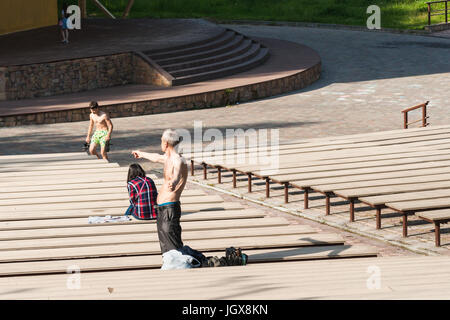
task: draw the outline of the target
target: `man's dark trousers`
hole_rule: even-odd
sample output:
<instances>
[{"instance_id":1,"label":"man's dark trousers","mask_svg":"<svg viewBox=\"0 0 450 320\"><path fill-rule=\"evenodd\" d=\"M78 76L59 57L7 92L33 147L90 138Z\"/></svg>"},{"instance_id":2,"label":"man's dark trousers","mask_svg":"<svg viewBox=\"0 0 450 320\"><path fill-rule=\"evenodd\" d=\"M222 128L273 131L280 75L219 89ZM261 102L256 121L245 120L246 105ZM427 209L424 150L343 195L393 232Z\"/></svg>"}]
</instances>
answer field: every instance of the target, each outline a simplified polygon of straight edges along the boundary
<instances>
[{"instance_id":1,"label":"man's dark trousers","mask_svg":"<svg viewBox=\"0 0 450 320\"><path fill-rule=\"evenodd\" d=\"M157 207L158 212L157 219L157 228L160 245L162 254L173 249L179 249L183 247L183 243L181 239L181 234L182 230L180 224L181 210L180 201L162 204Z\"/></svg>"}]
</instances>

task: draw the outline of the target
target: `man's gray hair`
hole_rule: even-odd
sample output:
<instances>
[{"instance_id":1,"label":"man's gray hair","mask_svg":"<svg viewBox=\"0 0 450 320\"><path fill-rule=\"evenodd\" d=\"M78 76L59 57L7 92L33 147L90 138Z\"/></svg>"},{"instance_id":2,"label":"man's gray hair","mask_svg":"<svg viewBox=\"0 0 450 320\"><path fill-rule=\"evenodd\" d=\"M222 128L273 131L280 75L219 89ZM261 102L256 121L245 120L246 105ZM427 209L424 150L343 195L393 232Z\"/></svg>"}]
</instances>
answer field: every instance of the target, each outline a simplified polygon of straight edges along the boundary
<instances>
[{"instance_id":1,"label":"man's gray hair","mask_svg":"<svg viewBox=\"0 0 450 320\"><path fill-rule=\"evenodd\" d=\"M171 129L166 129L163 133L162 138L163 140L173 147L174 147L181 141L179 141L180 139L179 135L175 130Z\"/></svg>"}]
</instances>

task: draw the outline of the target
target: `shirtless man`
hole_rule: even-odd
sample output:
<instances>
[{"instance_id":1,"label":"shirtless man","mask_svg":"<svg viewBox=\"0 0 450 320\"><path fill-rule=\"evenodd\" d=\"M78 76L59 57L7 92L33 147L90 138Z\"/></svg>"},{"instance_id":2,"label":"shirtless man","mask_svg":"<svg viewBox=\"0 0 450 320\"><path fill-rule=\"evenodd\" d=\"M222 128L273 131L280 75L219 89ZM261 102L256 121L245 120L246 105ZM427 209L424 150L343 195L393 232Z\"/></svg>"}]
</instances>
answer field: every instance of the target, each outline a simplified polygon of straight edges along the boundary
<instances>
[{"instance_id":1,"label":"shirtless man","mask_svg":"<svg viewBox=\"0 0 450 320\"><path fill-rule=\"evenodd\" d=\"M179 135L173 129L166 129L161 138L161 148L165 155L143 152L139 150L131 151L135 158L143 158L155 162L164 164L164 179L162 187L158 190L157 203L157 228L162 254L173 249L179 249L183 247L181 236L180 216L181 217L180 197L186 183L188 174L188 167L185 159L177 152L176 147L179 142Z\"/></svg>"},{"instance_id":2,"label":"shirtless man","mask_svg":"<svg viewBox=\"0 0 450 320\"><path fill-rule=\"evenodd\" d=\"M92 155L96 155L100 159L102 158L108 160L107 152L109 151L109 143L111 138L111 134L113 129L113 125L107 113L99 110L99 104L95 101L90 102L90 123L86 139L86 143L90 144L89 150ZM97 145L101 146L101 158L97 153ZM91 140L91 135L94 125L96 125L96 129Z\"/></svg>"}]
</instances>

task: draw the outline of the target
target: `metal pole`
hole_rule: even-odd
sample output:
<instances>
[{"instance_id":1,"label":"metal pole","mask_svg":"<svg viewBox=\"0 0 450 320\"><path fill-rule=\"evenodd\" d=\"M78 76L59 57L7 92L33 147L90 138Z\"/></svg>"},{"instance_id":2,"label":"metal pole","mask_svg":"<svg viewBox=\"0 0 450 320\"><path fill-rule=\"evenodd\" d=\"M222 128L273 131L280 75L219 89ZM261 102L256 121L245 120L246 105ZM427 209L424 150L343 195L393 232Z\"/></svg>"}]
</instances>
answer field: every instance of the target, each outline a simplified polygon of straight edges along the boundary
<instances>
[{"instance_id":1,"label":"metal pole","mask_svg":"<svg viewBox=\"0 0 450 320\"><path fill-rule=\"evenodd\" d=\"M80 8L82 18L87 18L86 1L87 0L79 0L78 3L78 4Z\"/></svg>"},{"instance_id":2,"label":"metal pole","mask_svg":"<svg viewBox=\"0 0 450 320\"><path fill-rule=\"evenodd\" d=\"M284 184L284 202L287 203L288 203L288 189L289 183L287 182L285 183Z\"/></svg>"},{"instance_id":3,"label":"metal pole","mask_svg":"<svg viewBox=\"0 0 450 320\"><path fill-rule=\"evenodd\" d=\"M426 105L425 103L422 109L422 126L425 127L426 127L427 123L426 118Z\"/></svg>"},{"instance_id":4,"label":"metal pole","mask_svg":"<svg viewBox=\"0 0 450 320\"><path fill-rule=\"evenodd\" d=\"M426 4L428 5L428 25L431 25L431 5L430 3Z\"/></svg>"},{"instance_id":5,"label":"metal pole","mask_svg":"<svg viewBox=\"0 0 450 320\"><path fill-rule=\"evenodd\" d=\"M435 222L435 244L438 248L441 244L440 241L440 222Z\"/></svg>"},{"instance_id":6,"label":"metal pole","mask_svg":"<svg viewBox=\"0 0 450 320\"><path fill-rule=\"evenodd\" d=\"M218 169L218 183L221 184L221 167L216 168Z\"/></svg>"},{"instance_id":7,"label":"metal pole","mask_svg":"<svg viewBox=\"0 0 450 320\"><path fill-rule=\"evenodd\" d=\"M448 23L448 1L446 1L445 4L445 23Z\"/></svg>"},{"instance_id":8,"label":"metal pole","mask_svg":"<svg viewBox=\"0 0 450 320\"><path fill-rule=\"evenodd\" d=\"M327 192L325 195L326 199L326 215L329 215L330 213L330 196Z\"/></svg>"},{"instance_id":9,"label":"metal pole","mask_svg":"<svg viewBox=\"0 0 450 320\"><path fill-rule=\"evenodd\" d=\"M350 203L350 222L354 222L355 218L354 220L354 201L356 201L352 198L349 199Z\"/></svg>"},{"instance_id":10,"label":"metal pole","mask_svg":"<svg viewBox=\"0 0 450 320\"><path fill-rule=\"evenodd\" d=\"M408 127L408 122L407 124L408 118L407 112L404 112L404 129L407 129Z\"/></svg>"},{"instance_id":11,"label":"metal pole","mask_svg":"<svg viewBox=\"0 0 450 320\"><path fill-rule=\"evenodd\" d=\"M381 229L381 208L377 207L379 208L376 208L376 229Z\"/></svg>"},{"instance_id":12,"label":"metal pole","mask_svg":"<svg viewBox=\"0 0 450 320\"><path fill-rule=\"evenodd\" d=\"M407 237L407 213L405 212L403 212L403 237Z\"/></svg>"},{"instance_id":13,"label":"metal pole","mask_svg":"<svg viewBox=\"0 0 450 320\"><path fill-rule=\"evenodd\" d=\"M134 2L134 0L129 0L126 8L122 16L122 18L127 18L128 16L132 6L133 6Z\"/></svg>"},{"instance_id":14,"label":"metal pole","mask_svg":"<svg viewBox=\"0 0 450 320\"><path fill-rule=\"evenodd\" d=\"M305 188L304 191L304 209L308 209L309 207L309 188Z\"/></svg>"},{"instance_id":15,"label":"metal pole","mask_svg":"<svg viewBox=\"0 0 450 320\"><path fill-rule=\"evenodd\" d=\"M207 178L207 164L205 163L203 163L203 179L206 180Z\"/></svg>"}]
</instances>

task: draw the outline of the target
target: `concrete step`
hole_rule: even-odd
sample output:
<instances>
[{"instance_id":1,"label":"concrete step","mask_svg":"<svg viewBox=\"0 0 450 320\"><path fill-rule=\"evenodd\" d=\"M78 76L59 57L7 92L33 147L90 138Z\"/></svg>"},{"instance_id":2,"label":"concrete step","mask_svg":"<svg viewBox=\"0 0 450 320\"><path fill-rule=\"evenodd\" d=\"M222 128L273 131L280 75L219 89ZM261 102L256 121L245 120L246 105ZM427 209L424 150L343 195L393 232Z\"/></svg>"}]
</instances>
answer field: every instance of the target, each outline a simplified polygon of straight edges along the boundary
<instances>
[{"instance_id":1,"label":"concrete step","mask_svg":"<svg viewBox=\"0 0 450 320\"><path fill-rule=\"evenodd\" d=\"M193 75L189 75L176 78L171 82L173 86L186 84L196 82L203 81L223 77L242 72L249 70L265 62L269 57L269 51L266 47L262 47L257 55L251 59L239 64L234 65Z\"/></svg>"},{"instance_id":2,"label":"concrete step","mask_svg":"<svg viewBox=\"0 0 450 320\"><path fill-rule=\"evenodd\" d=\"M195 60L216 56L233 50L242 44L242 43L246 38L242 35L236 35L231 41L221 46L208 50L191 54L162 59L155 60L159 65L165 69L169 66L185 62L189 62Z\"/></svg>"},{"instance_id":3,"label":"concrete step","mask_svg":"<svg viewBox=\"0 0 450 320\"><path fill-rule=\"evenodd\" d=\"M169 50L162 52L154 54L148 54L149 57L154 60L163 59L173 57L190 54L197 52L201 52L203 51L212 49L223 45L231 41L236 36L236 32L229 30L224 35L217 39L213 41L197 46L190 46L186 48L173 50Z\"/></svg>"},{"instance_id":4,"label":"concrete step","mask_svg":"<svg viewBox=\"0 0 450 320\"><path fill-rule=\"evenodd\" d=\"M164 69L170 73L174 71L191 68L199 66L227 60L241 55L248 51L252 47L253 41L249 39L243 39L243 36L239 36L235 39L242 39L238 45L232 49L221 52L212 53L201 58L195 57L187 61L166 65L165 64Z\"/></svg>"},{"instance_id":5,"label":"concrete step","mask_svg":"<svg viewBox=\"0 0 450 320\"><path fill-rule=\"evenodd\" d=\"M169 50L179 50L187 48L194 46L200 46L200 45L212 42L224 36L224 35L228 30L229 29L224 29L220 31L220 32L213 36L209 38L195 42L185 44L168 48L164 48L144 51L143 53L147 55L155 54L168 51Z\"/></svg>"},{"instance_id":6,"label":"concrete step","mask_svg":"<svg viewBox=\"0 0 450 320\"><path fill-rule=\"evenodd\" d=\"M230 51L216 55L212 55L205 58L192 60L190 61L165 66L164 69L170 73L186 69L194 68L198 67L230 60L244 55L251 49L254 44L251 39L245 39L240 45L234 49Z\"/></svg>"},{"instance_id":7,"label":"concrete step","mask_svg":"<svg viewBox=\"0 0 450 320\"><path fill-rule=\"evenodd\" d=\"M173 77L177 78L185 76L199 74L228 67L240 64L252 59L254 57L259 53L261 47L260 44L253 43L249 50L243 54L234 57L229 59L224 59L218 62L209 63L194 67L190 68L183 69L170 72Z\"/></svg>"}]
</instances>

